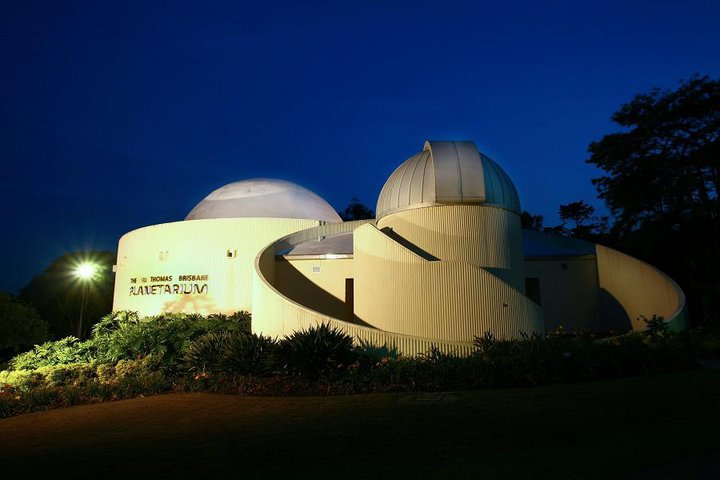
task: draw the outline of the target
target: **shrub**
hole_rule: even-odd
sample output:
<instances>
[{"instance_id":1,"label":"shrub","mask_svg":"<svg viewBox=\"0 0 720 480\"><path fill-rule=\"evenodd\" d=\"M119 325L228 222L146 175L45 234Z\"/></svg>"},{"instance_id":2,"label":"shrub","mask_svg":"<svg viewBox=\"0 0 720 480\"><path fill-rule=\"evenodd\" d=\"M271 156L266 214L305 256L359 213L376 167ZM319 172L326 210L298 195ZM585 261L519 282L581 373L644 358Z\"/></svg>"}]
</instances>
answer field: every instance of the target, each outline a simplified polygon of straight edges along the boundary
<instances>
[{"instance_id":1,"label":"shrub","mask_svg":"<svg viewBox=\"0 0 720 480\"><path fill-rule=\"evenodd\" d=\"M108 383L113 385L113 394L119 398L125 398L132 397L143 394L151 394L160 393L169 390L173 384L173 378L165 374L161 366L161 360L148 356L143 358L132 360L120 360L115 367L115 373L114 377L110 377Z\"/></svg>"},{"instance_id":2,"label":"shrub","mask_svg":"<svg viewBox=\"0 0 720 480\"><path fill-rule=\"evenodd\" d=\"M37 372L30 370L19 370L15 371L6 371L0 372L0 390L8 390L9 388L23 392L40 385L44 384L44 376Z\"/></svg>"},{"instance_id":3,"label":"shrub","mask_svg":"<svg viewBox=\"0 0 720 480\"><path fill-rule=\"evenodd\" d=\"M221 361L222 370L232 373L244 375L261 376L269 374L271 370L271 358L276 348L277 344L274 339L260 335L251 334L235 334L230 336L224 350Z\"/></svg>"},{"instance_id":4,"label":"shrub","mask_svg":"<svg viewBox=\"0 0 720 480\"><path fill-rule=\"evenodd\" d=\"M274 350L276 342L268 337L236 332L213 332L201 336L190 343L183 355L182 364L187 370L197 372L222 373L260 376L268 374L270 370L270 357Z\"/></svg>"},{"instance_id":5,"label":"shrub","mask_svg":"<svg viewBox=\"0 0 720 480\"><path fill-rule=\"evenodd\" d=\"M671 332L667 323L666 322L664 317L653 314L651 318L649 319L642 315L639 316L639 320L643 321L647 327L647 333L654 339L662 338L666 338L670 336Z\"/></svg>"},{"instance_id":6,"label":"shrub","mask_svg":"<svg viewBox=\"0 0 720 480\"><path fill-rule=\"evenodd\" d=\"M394 346L390 347L386 344L379 346L373 345L360 339L359 344L355 349L356 357L355 368L362 372L367 372L384 364L397 360L400 356L397 350Z\"/></svg>"},{"instance_id":7,"label":"shrub","mask_svg":"<svg viewBox=\"0 0 720 480\"><path fill-rule=\"evenodd\" d=\"M321 376L332 377L346 370L355 359L352 337L336 328L332 328L327 324L320 325L294 332L280 341L273 357L273 363L280 369L293 374L298 374L310 380L316 380Z\"/></svg>"},{"instance_id":8,"label":"shrub","mask_svg":"<svg viewBox=\"0 0 720 480\"><path fill-rule=\"evenodd\" d=\"M122 359L132 359L150 355L159 360L166 368L176 368L183 353L192 341L205 333L234 332L249 332L250 318L248 312L238 312L230 316L217 314L205 317L194 314L168 314L140 319L134 312L116 312L103 318L93 329L92 340L97 347L99 361L105 363L114 363Z\"/></svg>"},{"instance_id":9,"label":"shrub","mask_svg":"<svg viewBox=\"0 0 720 480\"><path fill-rule=\"evenodd\" d=\"M72 386L74 387L85 386L97 380L97 372L95 366L89 363L77 363L69 365L60 365L41 368L35 371L44 376L44 385L51 387L65 387Z\"/></svg>"},{"instance_id":10,"label":"shrub","mask_svg":"<svg viewBox=\"0 0 720 480\"><path fill-rule=\"evenodd\" d=\"M86 363L90 361L94 358L95 349L92 341L80 342L76 337L68 337L54 342L47 342L40 345L36 345L31 351L15 356L9 363L10 368L14 370L34 370L42 367L46 367L76 363Z\"/></svg>"},{"instance_id":11,"label":"shrub","mask_svg":"<svg viewBox=\"0 0 720 480\"><path fill-rule=\"evenodd\" d=\"M182 360L182 364L185 369L195 372L216 372L222 370L222 361L230 339L232 334L226 331L221 332L213 332L204 334L189 343L183 354Z\"/></svg>"},{"instance_id":12,"label":"shrub","mask_svg":"<svg viewBox=\"0 0 720 480\"><path fill-rule=\"evenodd\" d=\"M96 366L96 372L98 381L102 384L106 384L111 383L114 381L116 373L116 366L113 364L101 364Z\"/></svg>"}]
</instances>

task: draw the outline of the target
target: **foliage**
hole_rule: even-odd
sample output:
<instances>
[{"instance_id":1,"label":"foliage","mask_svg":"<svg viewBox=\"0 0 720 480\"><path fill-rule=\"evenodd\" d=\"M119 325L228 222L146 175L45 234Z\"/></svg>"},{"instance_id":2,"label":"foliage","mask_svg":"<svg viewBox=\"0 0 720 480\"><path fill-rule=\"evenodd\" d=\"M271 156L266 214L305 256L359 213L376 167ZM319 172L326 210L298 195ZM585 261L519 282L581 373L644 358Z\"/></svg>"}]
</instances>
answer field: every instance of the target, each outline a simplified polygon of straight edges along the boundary
<instances>
[{"instance_id":1,"label":"foliage","mask_svg":"<svg viewBox=\"0 0 720 480\"><path fill-rule=\"evenodd\" d=\"M696 344L691 333L677 334L669 331L663 319L656 316L646 320L649 331L599 339L586 332L568 334L561 330L544 336L522 334L518 339L498 339L488 334L475 340L475 353L464 357L435 348L415 357L401 356L393 346L375 346L361 341L354 348L352 338L336 328L323 324L293 333L279 342L247 331L248 314L241 313L230 317L170 314L147 320L127 311L106 316L97 324L89 341L81 342L72 337L36 346L32 351L16 356L11 362L12 370L0 372L0 415L9 415L44 408L143 395L171 390L229 392L258 395L295 395L389 391L442 391L462 389L527 386L584 381L686 369L694 365Z\"/></svg>"},{"instance_id":2,"label":"foliage","mask_svg":"<svg viewBox=\"0 0 720 480\"><path fill-rule=\"evenodd\" d=\"M559 217L563 222L560 228L567 234L573 237L583 239L596 239L608 231L608 217L598 217L594 215L595 211L594 207L588 204L584 200L580 200L559 206ZM566 222L572 222L572 228L568 230L565 228Z\"/></svg>"},{"instance_id":3,"label":"foliage","mask_svg":"<svg viewBox=\"0 0 720 480\"><path fill-rule=\"evenodd\" d=\"M643 321L646 325L648 334L655 340L662 338L667 338L671 333L670 329L663 316L659 316L654 313L650 319L646 318L644 315L640 315L639 319Z\"/></svg>"},{"instance_id":4,"label":"foliage","mask_svg":"<svg viewBox=\"0 0 720 480\"><path fill-rule=\"evenodd\" d=\"M268 337L260 336L250 333L222 331L204 334L189 344L183 355L182 361L184 368L191 372L210 373L218 374L263 376L270 372L270 359L276 345L275 341Z\"/></svg>"},{"instance_id":5,"label":"foliage","mask_svg":"<svg viewBox=\"0 0 720 480\"><path fill-rule=\"evenodd\" d=\"M36 344L46 341L48 337L48 323L41 319L36 309L21 302L5 292L0 292L0 359L4 357L4 352L15 354Z\"/></svg>"},{"instance_id":6,"label":"foliage","mask_svg":"<svg viewBox=\"0 0 720 480\"><path fill-rule=\"evenodd\" d=\"M94 364L90 363L74 363L67 365L59 365L42 367L36 370L37 373L43 376L45 385L52 387L79 386L84 386L94 381L97 377L97 372Z\"/></svg>"},{"instance_id":7,"label":"foliage","mask_svg":"<svg viewBox=\"0 0 720 480\"><path fill-rule=\"evenodd\" d=\"M693 364L695 353L692 339L687 336L679 336L672 342L661 341L649 334L632 333L605 339L595 339L592 335L583 332L576 334L552 334L545 337L534 335L514 340L499 340L489 335L474 340L477 347L475 355L483 359L486 382L492 385L509 386L575 382L636 375L687 368Z\"/></svg>"},{"instance_id":8,"label":"foliage","mask_svg":"<svg viewBox=\"0 0 720 480\"><path fill-rule=\"evenodd\" d=\"M90 261L99 267L99 275L87 285L87 293L83 317L85 319L82 336L84 339L91 326L90 320L97 319L111 311L114 282L112 267L115 261L115 253L100 251L98 252L78 252L64 255L55 259L47 269L35 277L21 289L19 297L22 301L34 306L49 325L50 333L56 338L77 334L81 300L83 295L83 285L72 273L81 263Z\"/></svg>"},{"instance_id":9,"label":"foliage","mask_svg":"<svg viewBox=\"0 0 720 480\"><path fill-rule=\"evenodd\" d=\"M679 222L682 214L692 214L698 209L716 208L719 182L717 167L720 130L720 82L706 77L696 77L684 82L674 91L663 91L657 88L646 94L638 95L612 116L612 120L625 128L623 132L607 135L601 140L590 145L591 158L587 160L609 174L593 180L600 194L618 218L619 226L624 230L640 229L646 222L656 222L667 215Z\"/></svg>"},{"instance_id":10,"label":"foliage","mask_svg":"<svg viewBox=\"0 0 720 480\"><path fill-rule=\"evenodd\" d=\"M174 379L165 375L157 362L151 357L137 360L124 360L115 365L97 365L90 363L81 363L43 367L32 371L25 370L0 372L0 418L17 414L57 407L74 405L88 402L127 398L164 392L172 388Z\"/></svg>"},{"instance_id":11,"label":"foliage","mask_svg":"<svg viewBox=\"0 0 720 480\"><path fill-rule=\"evenodd\" d=\"M590 157L587 161L603 170L606 174L592 181L616 218L612 231L619 247L658 266L678 281L687 295L691 318L707 323L720 321L720 284L717 280L717 272L720 268L720 202L718 198L720 149L720 81L704 77L695 77L681 83L677 89L670 91L655 89L645 94L638 95L613 115L612 120L623 128L620 132L606 135L589 146Z\"/></svg>"},{"instance_id":12,"label":"foliage","mask_svg":"<svg viewBox=\"0 0 720 480\"><path fill-rule=\"evenodd\" d=\"M133 359L151 355L160 360L166 367L175 368L182 354L190 343L199 336L208 333L228 331L244 332L249 333L250 317L247 312L238 312L230 316L218 315L203 316L194 314L167 314L141 319L133 312L116 312L105 317L94 327L91 340L97 349L97 360L102 363L114 363L123 359Z\"/></svg>"},{"instance_id":13,"label":"foliage","mask_svg":"<svg viewBox=\"0 0 720 480\"><path fill-rule=\"evenodd\" d=\"M60 365L89 362L94 358L95 348L91 341L81 342L74 337L67 337L57 341L46 342L40 345L36 345L32 350L15 356L9 363L11 369L16 370L33 370L44 367L49 367Z\"/></svg>"},{"instance_id":14,"label":"foliage","mask_svg":"<svg viewBox=\"0 0 720 480\"><path fill-rule=\"evenodd\" d=\"M225 371L245 375L260 376L270 374L271 366L271 359L276 347L276 343L274 339L260 335L250 334L236 334L229 337L222 359L222 365Z\"/></svg>"},{"instance_id":15,"label":"foliage","mask_svg":"<svg viewBox=\"0 0 720 480\"><path fill-rule=\"evenodd\" d=\"M185 368L190 371L201 372L217 372L222 370L222 362L227 346L231 334L225 330L220 332L213 332L204 334L189 343L188 347L184 351L182 361Z\"/></svg>"},{"instance_id":16,"label":"foliage","mask_svg":"<svg viewBox=\"0 0 720 480\"><path fill-rule=\"evenodd\" d=\"M294 332L280 341L273 357L274 364L281 369L294 374L298 374L311 380L315 380L322 376L330 376L343 372L355 359L352 337L336 328L325 323Z\"/></svg>"},{"instance_id":17,"label":"foliage","mask_svg":"<svg viewBox=\"0 0 720 480\"><path fill-rule=\"evenodd\" d=\"M374 219L374 214L373 210L361 203L357 197L353 197L348 205L343 212L339 212L341 218L345 221L351 221L369 219Z\"/></svg>"},{"instance_id":18,"label":"foliage","mask_svg":"<svg viewBox=\"0 0 720 480\"><path fill-rule=\"evenodd\" d=\"M543 229L543 223L544 219L542 215L534 215L527 211L523 211L521 215L521 225L523 229L527 229L531 230L542 231Z\"/></svg>"},{"instance_id":19,"label":"foliage","mask_svg":"<svg viewBox=\"0 0 720 480\"><path fill-rule=\"evenodd\" d=\"M94 325L91 338L82 342L72 336L35 346L33 350L16 356L9 363L10 368L16 370L31 370L43 367L76 363L80 362L115 363L121 360L132 360L152 356L167 368L175 369L182 354L190 342L201 335L210 332L222 332L227 331L249 333L250 317L247 312L238 312L230 316L220 315L207 316L184 314L168 314L142 319L134 312L117 311L104 317Z\"/></svg>"},{"instance_id":20,"label":"foliage","mask_svg":"<svg viewBox=\"0 0 720 480\"><path fill-rule=\"evenodd\" d=\"M369 370L374 367L376 367L388 362L397 360L400 356L398 350L393 346L389 346L385 344L378 346L372 344L361 340L355 350L357 367L363 370Z\"/></svg>"}]
</instances>

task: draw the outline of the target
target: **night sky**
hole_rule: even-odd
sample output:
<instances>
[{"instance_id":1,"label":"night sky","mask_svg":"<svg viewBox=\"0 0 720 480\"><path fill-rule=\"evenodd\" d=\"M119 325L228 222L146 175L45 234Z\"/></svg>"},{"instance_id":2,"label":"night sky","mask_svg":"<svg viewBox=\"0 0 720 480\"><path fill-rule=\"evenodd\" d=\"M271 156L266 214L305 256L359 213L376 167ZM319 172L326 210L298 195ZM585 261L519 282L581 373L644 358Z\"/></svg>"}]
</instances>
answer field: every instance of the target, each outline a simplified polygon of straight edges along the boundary
<instances>
[{"instance_id":1,"label":"night sky","mask_svg":"<svg viewBox=\"0 0 720 480\"><path fill-rule=\"evenodd\" d=\"M354 195L373 209L383 182L401 162L421 149L425 139L470 140L504 167L516 184L525 210L544 215L548 226L557 223L557 205L583 199L603 210L590 180L600 173L585 163L589 143L617 129L608 118L623 103L653 87L672 88L695 73L720 77L720 1L592 2L564 1L504 2L252 2L78 2L0 1L0 140L2 220L0 233L0 290L15 292L60 254L85 249L115 249L120 235L139 226L181 220L207 193L229 182L254 177L276 177L296 182L318 193L337 209L343 209Z\"/></svg>"}]
</instances>

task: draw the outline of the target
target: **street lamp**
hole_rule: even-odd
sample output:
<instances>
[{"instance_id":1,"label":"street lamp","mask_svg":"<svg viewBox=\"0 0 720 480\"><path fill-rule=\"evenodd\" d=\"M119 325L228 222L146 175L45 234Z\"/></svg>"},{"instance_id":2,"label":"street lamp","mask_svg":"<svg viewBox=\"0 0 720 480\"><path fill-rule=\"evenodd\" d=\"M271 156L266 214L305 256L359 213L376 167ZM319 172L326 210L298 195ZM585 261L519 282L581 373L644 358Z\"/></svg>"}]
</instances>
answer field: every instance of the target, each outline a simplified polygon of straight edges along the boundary
<instances>
[{"instance_id":1,"label":"street lamp","mask_svg":"<svg viewBox=\"0 0 720 480\"><path fill-rule=\"evenodd\" d=\"M80 340L82 337L82 328L83 316L87 295L88 285L95 275L98 269L97 265L86 262L77 266L73 272L76 278L77 278L83 283L83 289L81 301L80 312L77 336Z\"/></svg>"}]
</instances>

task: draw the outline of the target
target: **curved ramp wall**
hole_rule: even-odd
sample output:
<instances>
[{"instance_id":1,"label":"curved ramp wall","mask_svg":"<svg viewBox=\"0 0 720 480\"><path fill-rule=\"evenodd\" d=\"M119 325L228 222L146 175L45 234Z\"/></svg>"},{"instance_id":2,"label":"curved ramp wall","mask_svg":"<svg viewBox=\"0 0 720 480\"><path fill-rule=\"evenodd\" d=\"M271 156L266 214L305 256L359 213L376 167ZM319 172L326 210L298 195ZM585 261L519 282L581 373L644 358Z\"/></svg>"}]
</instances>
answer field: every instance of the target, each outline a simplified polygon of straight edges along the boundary
<instances>
[{"instance_id":1,"label":"curved ramp wall","mask_svg":"<svg viewBox=\"0 0 720 480\"><path fill-rule=\"evenodd\" d=\"M499 338L517 338L521 333L544 332L542 309L511 285L477 266L457 261L429 261L406 248L372 225L364 225L355 231L355 313L360 320L384 331L446 341L468 341L489 331Z\"/></svg>"},{"instance_id":2,"label":"curved ramp wall","mask_svg":"<svg viewBox=\"0 0 720 480\"><path fill-rule=\"evenodd\" d=\"M471 342L440 341L409 335L395 334L341 320L310 309L286 297L274 286L275 278L276 253L313 238L353 230L367 221L328 225L308 229L286 237L265 247L256 258L253 279L253 317L252 328L254 333L275 337L282 337L295 331L326 323L341 330L354 337L356 342L364 342L375 345L385 345L394 346L401 353L411 355L427 352L434 346L445 352L466 355L474 350Z\"/></svg>"},{"instance_id":3,"label":"curved ramp wall","mask_svg":"<svg viewBox=\"0 0 720 480\"><path fill-rule=\"evenodd\" d=\"M522 247L522 233L520 217L516 213L504 208L479 205L440 205L429 207L411 209L390 214L378 220L377 225L383 232L387 228L392 229L391 236L397 236L442 261L463 262L487 269L524 294L524 259Z\"/></svg>"},{"instance_id":4,"label":"curved ramp wall","mask_svg":"<svg viewBox=\"0 0 720 480\"><path fill-rule=\"evenodd\" d=\"M310 220L268 218L236 218L232 219L210 219L183 221L144 227L123 235L119 241L114 292L113 309L137 311L145 317L167 312L201 313L231 313L241 310L252 311L252 292L255 258L258 252L271 241L293 232L318 225L318 221Z\"/></svg>"},{"instance_id":5,"label":"curved ramp wall","mask_svg":"<svg viewBox=\"0 0 720 480\"><path fill-rule=\"evenodd\" d=\"M635 258L605 246L597 245L596 250L598 268L599 288L606 291L619 303L626 313L634 331L646 330L646 324L638 317L642 315L649 319L655 314L664 317L670 328L676 331L683 330L686 326L685 296L677 284L668 276L653 266Z\"/></svg>"}]
</instances>

